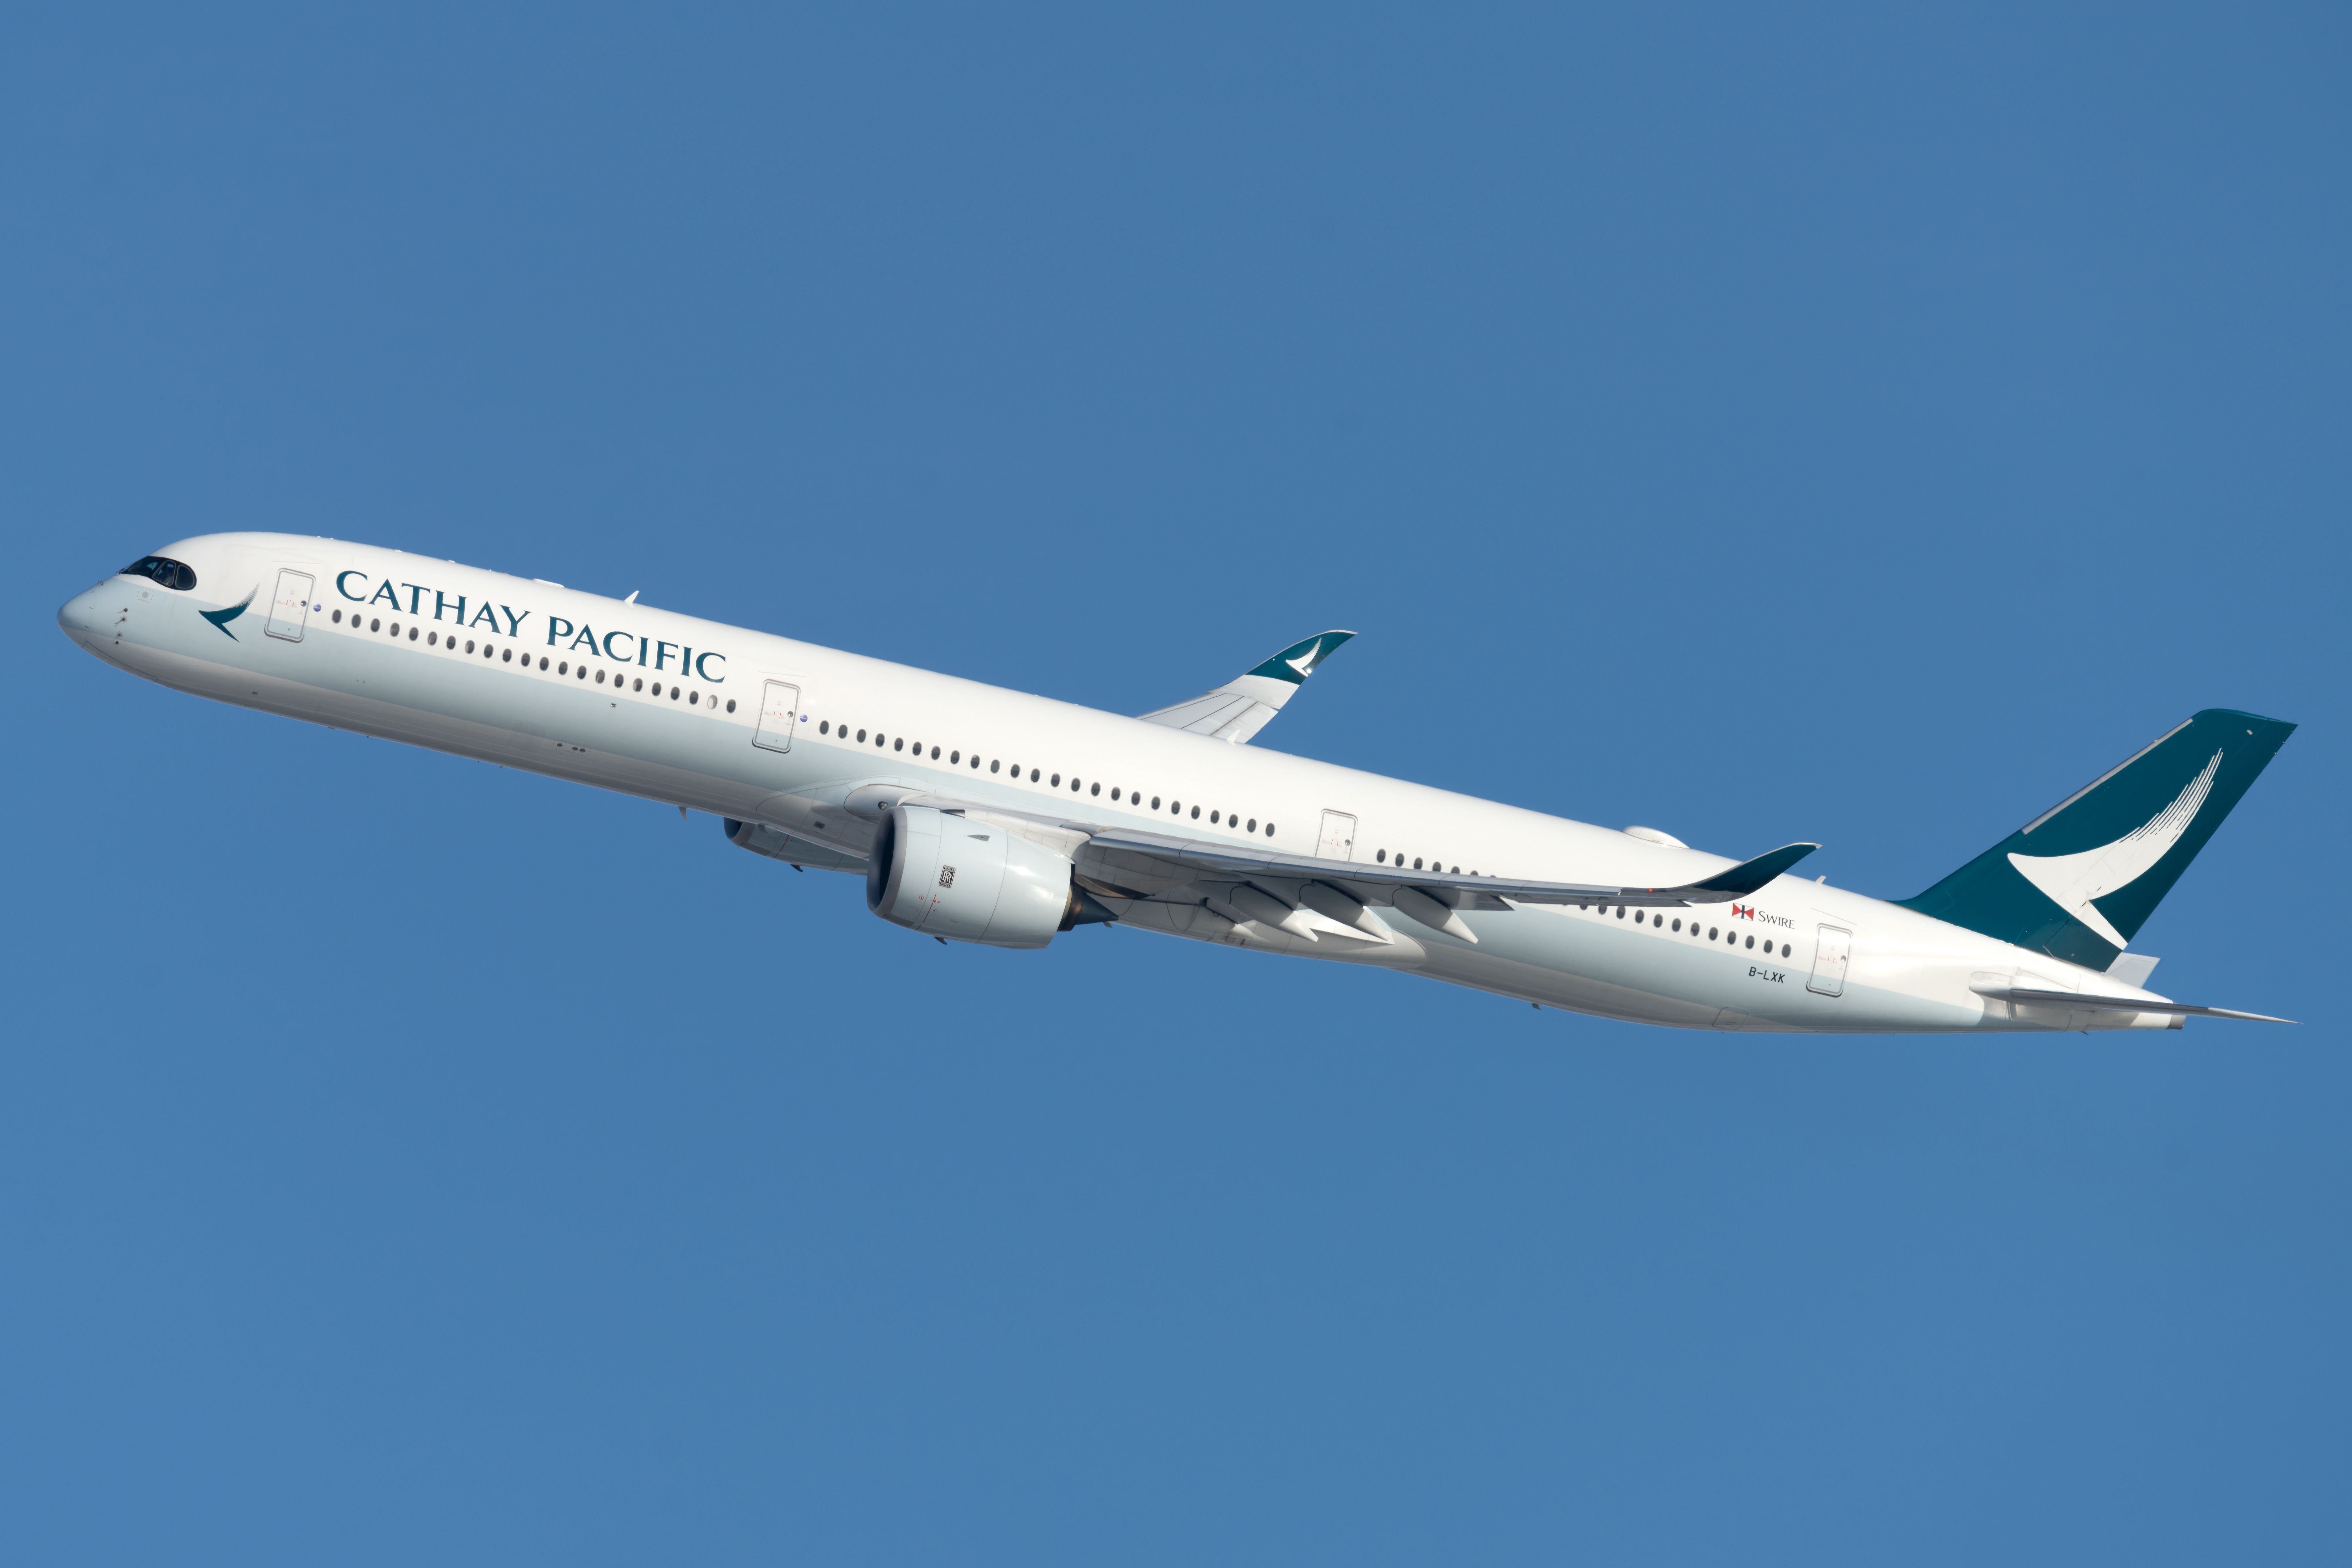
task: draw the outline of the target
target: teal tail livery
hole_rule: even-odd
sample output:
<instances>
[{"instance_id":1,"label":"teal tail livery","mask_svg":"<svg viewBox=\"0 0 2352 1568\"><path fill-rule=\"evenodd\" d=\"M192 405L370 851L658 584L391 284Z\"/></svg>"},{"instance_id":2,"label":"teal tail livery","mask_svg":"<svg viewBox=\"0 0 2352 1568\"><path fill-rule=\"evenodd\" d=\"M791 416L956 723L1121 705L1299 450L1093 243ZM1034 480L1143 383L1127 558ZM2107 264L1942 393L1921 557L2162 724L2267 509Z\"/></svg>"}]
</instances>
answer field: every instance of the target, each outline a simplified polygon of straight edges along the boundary
<instances>
[{"instance_id":1,"label":"teal tail livery","mask_svg":"<svg viewBox=\"0 0 2352 1568\"><path fill-rule=\"evenodd\" d=\"M2029 950L2103 972L2110 967L2296 727L2291 723L2217 708L2200 712L1916 897L1898 901L1923 913Z\"/></svg>"},{"instance_id":2,"label":"teal tail livery","mask_svg":"<svg viewBox=\"0 0 2352 1568\"><path fill-rule=\"evenodd\" d=\"M1112 926L1230 950L1412 975L1549 1008L1671 1027L1748 1032L1868 1034L2150 1030L2265 1016L2147 990L2155 959L2124 950L2293 728L2232 710L2203 711L1916 899L1891 900L1796 874L1818 847L1803 837L1760 855L1722 856L1653 826L1608 827L1283 752L1252 742L1354 633L1332 629L1298 640L1192 700L1130 717L460 563L332 539L257 532L204 535L166 545L71 598L57 617L72 643L119 670L200 697L663 803L719 819L730 846L816 876L788 879L798 921L857 909L919 938L1008 950L1040 950L1081 927ZM909 986L960 984L919 973L927 941L905 946Z\"/></svg>"}]
</instances>

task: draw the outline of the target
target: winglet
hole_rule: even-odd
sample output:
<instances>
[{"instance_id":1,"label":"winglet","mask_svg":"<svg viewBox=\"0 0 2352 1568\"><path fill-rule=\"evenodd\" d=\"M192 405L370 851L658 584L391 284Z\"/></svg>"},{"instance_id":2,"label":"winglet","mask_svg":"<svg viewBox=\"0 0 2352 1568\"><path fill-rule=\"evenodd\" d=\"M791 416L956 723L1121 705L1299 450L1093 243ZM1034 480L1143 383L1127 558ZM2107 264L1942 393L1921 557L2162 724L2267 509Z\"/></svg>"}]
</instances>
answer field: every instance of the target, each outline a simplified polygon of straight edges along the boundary
<instances>
[{"instance_id":1,"label":"winglet","mask_svg":"<svg viewBox=\"0 0 2352 1568\"><path fill-rule=\"evenodd\" d=\"M1294 644L1219 688L1188 701L1140 715L1143 721L1244 744L1255 736L1327 658L1356 634L1349 631L1331 629Z\"/></svg>"},{"instance_id":2,"label":"winglet","mask_svg":"<svg viewBox=\"0 0 2352 1568\"><path fill-rule=\"evenodd\" d=\"M1688 885L1692 892L1719 895L1714 900L1696 899L1692 901L1716 901L1744 897L1759 889L1821 847L1813 843L1792 843Z\"/></svg>"},{"instance_id":3,"label":"winglet","mask_svg":"<svg viewBox=\"0 0 2352 1568\"><path fill-rule=\"evenodd\" d=\"M1347 630L1330 630L1303 640L1276 654L1246 673L1250 676L1269 678L1285 681L1294 686L1301 684L1334 651L1356 635Z\"/></svg>"}]
</instances>

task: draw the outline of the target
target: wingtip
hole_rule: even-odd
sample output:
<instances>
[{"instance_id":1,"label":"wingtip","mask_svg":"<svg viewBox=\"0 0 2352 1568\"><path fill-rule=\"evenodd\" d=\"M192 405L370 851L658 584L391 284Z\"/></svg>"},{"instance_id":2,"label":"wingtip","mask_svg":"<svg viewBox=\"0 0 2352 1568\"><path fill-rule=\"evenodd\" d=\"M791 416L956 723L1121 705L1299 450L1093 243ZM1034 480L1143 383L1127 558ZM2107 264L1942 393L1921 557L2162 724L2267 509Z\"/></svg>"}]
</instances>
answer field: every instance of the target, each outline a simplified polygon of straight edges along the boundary
<instances>
[{"instance_id":1,"label":"wingtip","mask_svg":"<svg viewBox=\"0 0 2352 1568\"><path fill-rule=\"evenodd\" d=\"M1786 845L1725 869L1692 886L1742 897L1759 889L1822 847L1818 843L1801 842Z\"/></svg>"},{"instance_id":2,"label":"wingtip","mask_svg":"<svg viewBox=\"0 0 2352 1568\"><path fill-rule=\"evenodd\" d=\"M1353 631L1327 630L1293 643L1245 673L1249 675L1273 678L1296 685L1301 684L1335 651L1356 635Z\"/></svg>"}]
</instances>

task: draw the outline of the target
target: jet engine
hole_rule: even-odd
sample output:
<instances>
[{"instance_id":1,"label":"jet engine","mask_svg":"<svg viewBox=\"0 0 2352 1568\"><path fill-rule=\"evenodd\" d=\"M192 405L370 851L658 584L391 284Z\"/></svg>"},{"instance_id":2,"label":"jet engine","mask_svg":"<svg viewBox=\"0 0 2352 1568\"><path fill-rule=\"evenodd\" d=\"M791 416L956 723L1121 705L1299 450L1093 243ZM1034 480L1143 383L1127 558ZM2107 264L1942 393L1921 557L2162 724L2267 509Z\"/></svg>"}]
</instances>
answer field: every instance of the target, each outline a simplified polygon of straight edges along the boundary
<instances>
[{"instance_id":1,"label":"jet engine","mask_svg":"<svg viewBox=\"0 0 2352 1568\"><path fill-rule=\"evenodd\" d=\"M766 825L730 818L722 819L725 834L730 843L757 854L785 862L800 869L811 868L863 874L866 868L865 860L784 833Z\"/></svg>"},{"instance_id":2,"label":"jet engine","mask_svg":"<svg viewBox=\"0 0 2352 1568\"><path fill-rule=\"evenodd\" d=\"M1043 948L1061 931L1113 919L1112 913L1075 884L1069 858L998 826L923 806L896 805L883 814L867 862L866 898L869 909L885 920L942 939L1017 949Z\"/></svg>"}]
</instances>

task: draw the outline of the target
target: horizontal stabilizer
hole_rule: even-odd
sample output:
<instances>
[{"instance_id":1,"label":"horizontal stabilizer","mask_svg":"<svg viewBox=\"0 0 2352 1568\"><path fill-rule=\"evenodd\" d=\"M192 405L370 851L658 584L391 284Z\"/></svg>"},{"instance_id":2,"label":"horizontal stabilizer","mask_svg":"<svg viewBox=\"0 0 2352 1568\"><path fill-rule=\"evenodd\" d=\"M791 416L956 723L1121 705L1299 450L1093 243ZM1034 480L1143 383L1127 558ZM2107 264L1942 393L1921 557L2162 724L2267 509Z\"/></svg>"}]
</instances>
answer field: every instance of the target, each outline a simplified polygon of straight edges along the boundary
<instances>
[{"instance_id":1,"label":"horizontal stabilizer","mask_svg":"<svg viewBox=\"0 0 2352 1568\"><path fill-rule=\"evenodd\" d=\"M1326 658L1356 634L1334 629L1294 644L1219 688L1190 700L1139 716L1145 721L1244 744L1268 722Z\"/></svg>"},{"instance_id":2,"label":"horizontal stabilizer","mask_svg":"<svg viewBox=\"0 0 2352 1568\"><path fill-rule=\"evenodd\" d=\"M1978 993L1990 999L2023 1005L2059 1007L2070 1010L2153 1014L2286 1023L2296 1021L2248 1012L2154 1000L2101 996L2062 991L1995 987L1978 989Z\"/></svg>"}]
</instances>

